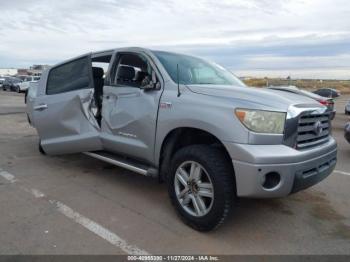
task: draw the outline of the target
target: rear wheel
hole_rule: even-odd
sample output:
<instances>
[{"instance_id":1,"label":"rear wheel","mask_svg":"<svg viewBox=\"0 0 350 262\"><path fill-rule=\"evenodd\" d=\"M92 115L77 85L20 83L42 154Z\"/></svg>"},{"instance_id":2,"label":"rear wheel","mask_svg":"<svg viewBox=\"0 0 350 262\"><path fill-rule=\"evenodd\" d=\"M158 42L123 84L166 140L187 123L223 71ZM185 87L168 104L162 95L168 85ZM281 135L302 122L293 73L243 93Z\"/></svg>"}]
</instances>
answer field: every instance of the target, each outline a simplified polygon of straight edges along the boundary
<instances>
[{"instance_id":1,"label":"rear wheel","mask_svg":"<svg viewBox=\"0 0 350 262\"><path fill-rule=\"evenodd\" d=\"M194 145L179 150L175 155L172 161L170 174L168 178L168 191L172 202L182 220L187 224L193 228L200 231L208 231L216 228L223 223L225 219L231 210L235 199L235 189L234 174L232 166L223 151L206 145Z\"/></svg>"}]
</instances>

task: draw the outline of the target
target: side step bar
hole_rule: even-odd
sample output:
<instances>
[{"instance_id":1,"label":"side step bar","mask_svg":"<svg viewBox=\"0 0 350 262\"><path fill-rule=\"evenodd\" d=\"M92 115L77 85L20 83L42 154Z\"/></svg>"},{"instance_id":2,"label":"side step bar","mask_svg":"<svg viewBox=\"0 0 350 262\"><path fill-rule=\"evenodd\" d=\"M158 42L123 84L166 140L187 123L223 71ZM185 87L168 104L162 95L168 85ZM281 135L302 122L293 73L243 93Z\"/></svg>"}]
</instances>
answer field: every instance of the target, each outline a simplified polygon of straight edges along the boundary
<instances>
[{"instance_id":1,"label":"side step bar","mask_svg":"<svg viewBox=\"0 0 350 262\"><path fill-rule=\"evenodd\" d=\"M103 151L99 151L95 152L83 152L84 154L103 161L119 167L121 167L139 174L146 176L156 177L158 176L158 172L155 168L149 167L139 163L116 156Z\"/></svg>"}]
</instances>

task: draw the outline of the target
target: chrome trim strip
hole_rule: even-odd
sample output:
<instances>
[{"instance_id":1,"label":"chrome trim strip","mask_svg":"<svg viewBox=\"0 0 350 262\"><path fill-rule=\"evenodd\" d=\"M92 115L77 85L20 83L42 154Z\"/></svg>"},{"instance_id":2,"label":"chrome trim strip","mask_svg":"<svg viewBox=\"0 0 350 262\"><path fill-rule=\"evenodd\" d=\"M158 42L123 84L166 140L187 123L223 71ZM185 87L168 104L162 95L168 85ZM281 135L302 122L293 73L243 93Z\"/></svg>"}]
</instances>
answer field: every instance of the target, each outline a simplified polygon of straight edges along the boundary
<instances>
[{"instance_id":1,"label":"chrome trim strip","mask_svg":"<svg viewBox=\"0 0 350 262\"><path fill-rule=\"evenodd\" d=\"M108 163L121 167L126 169L137 173L143 175L147 176L147 170L131 165L117 160L100 155L95 153L89 152L84 152L82 153Z\"/></svg>"},{"instance_id":2,"label":"chrome trim strip","mask_svg":"<svg viewBox=\"0 0 350 262\"><path fill-rule=\"evenodd\" d=\"M326 111L327 109L328 108L322 105L318 106L315 105L308 107L298 104L294 104L294 105L289 106L287 113L287 119L289 119L297 117L302 113L307 113L307 112L311 114L324 114Z\"/></svg>"},{"instance_id":3,"label":"chrome trim strip","mask_svg":"<svg viewBox=\"0 0 350 262\"><path fill-rule=\"evenodd\" d=\"M329 140L329 136L328 136L324 138L316 141L305 143L299 144L298 142L298 149L301 149L312 146L315 146L319 144L322 144L328 141Z\"/></svg>"},{"instance_id":4,"label":"chrome trim strip","mask_svg":"<svg viewBox=\"0 0 350 262\"><path fill-rule=\"evenodd\" d=\"M294 104L289 107L287 112L283 143L284 144L296 149L298 148L297 142L298 132L300 132L300 120L302 116L308 115L310 116L323 115L327 113L327 107L322 105L312 104ZM299 149L303 149L300 146ZM306 148L307 146L303 147Z\"/></svg>"}]
</instances>

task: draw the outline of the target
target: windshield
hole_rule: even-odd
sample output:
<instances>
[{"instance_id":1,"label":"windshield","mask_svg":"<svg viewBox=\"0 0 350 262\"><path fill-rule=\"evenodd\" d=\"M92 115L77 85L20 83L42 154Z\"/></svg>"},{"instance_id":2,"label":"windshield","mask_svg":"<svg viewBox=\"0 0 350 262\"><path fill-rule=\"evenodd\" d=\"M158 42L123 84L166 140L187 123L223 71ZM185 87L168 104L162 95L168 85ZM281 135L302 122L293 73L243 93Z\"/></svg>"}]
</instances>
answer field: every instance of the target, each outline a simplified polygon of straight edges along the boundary
<instances>
[{"instance_id":1,"label":"windshield","mask_svg":"<svg viewBox=\"0 0 350 262\"><path fill-rule=\"evenodd\" d=\"M193 85L191 84L200 85L225 85L240 86L245 87L244 83L242 82L230 72L222 67L214 63L206 61L202 59L190 56L158 51L154 52L154 53L160 61L174 82L176 83L178 82L177 78L178 78L180 84ZM177 77L177 64L179 69L179 76Z\"/></svg>"}]
</instances>

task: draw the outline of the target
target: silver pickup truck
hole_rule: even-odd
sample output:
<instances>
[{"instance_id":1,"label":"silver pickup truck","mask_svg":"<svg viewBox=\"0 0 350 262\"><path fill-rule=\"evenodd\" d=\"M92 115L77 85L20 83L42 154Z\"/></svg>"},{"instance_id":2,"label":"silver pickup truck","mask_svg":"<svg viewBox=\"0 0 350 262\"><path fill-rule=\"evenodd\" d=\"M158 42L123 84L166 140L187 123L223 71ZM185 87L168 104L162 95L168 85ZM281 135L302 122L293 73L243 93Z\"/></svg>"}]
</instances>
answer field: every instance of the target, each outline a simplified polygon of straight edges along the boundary
<instances>
[{"instance_id":1,"label":"silver pickup truck","mask_svg":"<svg viewBox=\"0 0 350 262\"><path fill-rule=\"evenodd\" d=\"M87 54L56 65L45 72L35 90L28 90L27 109L30 122L37 130L39 137L39 148L41 152L50 155L77 153L82 152L90 156L144 175L154 177L167 183L171 202L185 223L200 231L208 231L220 225L234 207L237 197L262 198L283 197L316 184L329 175L335 167L337 159L337 145L331 134L331 123L325 106L307 97L281 91L246 87L240 80L219 65L196 57L174 53L137 48L124 48Z\"/></svg>"}]
</instances>

